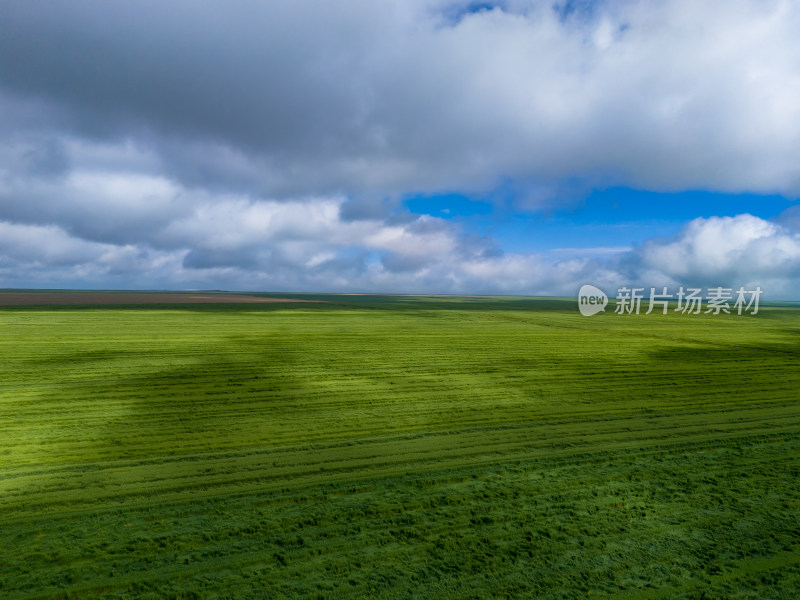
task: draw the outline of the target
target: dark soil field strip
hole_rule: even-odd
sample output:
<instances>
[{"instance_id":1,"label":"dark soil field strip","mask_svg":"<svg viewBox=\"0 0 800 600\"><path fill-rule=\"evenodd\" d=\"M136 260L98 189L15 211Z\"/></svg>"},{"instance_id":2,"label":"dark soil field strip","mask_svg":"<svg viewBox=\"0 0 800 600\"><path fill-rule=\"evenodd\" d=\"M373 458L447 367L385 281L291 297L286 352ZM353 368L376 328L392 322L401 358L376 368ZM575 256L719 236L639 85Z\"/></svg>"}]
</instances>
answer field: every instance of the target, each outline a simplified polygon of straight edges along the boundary
<instances>
[{"instance_id":1,"label":"dark soil field strip","mask_svg":"<svg viewBox=\"0 0 800 600\"><path fill-rule=\"evenodd\" d=\"M94 306L117 305L186 304L216 304L321 302L318 300L310 300L286 298L279 298L229 293L212 293L190 292L174 293L152 292L69 292L16 292L0 291L0 306L54 306L77 305Z\"/></svg>"}]
</instances>

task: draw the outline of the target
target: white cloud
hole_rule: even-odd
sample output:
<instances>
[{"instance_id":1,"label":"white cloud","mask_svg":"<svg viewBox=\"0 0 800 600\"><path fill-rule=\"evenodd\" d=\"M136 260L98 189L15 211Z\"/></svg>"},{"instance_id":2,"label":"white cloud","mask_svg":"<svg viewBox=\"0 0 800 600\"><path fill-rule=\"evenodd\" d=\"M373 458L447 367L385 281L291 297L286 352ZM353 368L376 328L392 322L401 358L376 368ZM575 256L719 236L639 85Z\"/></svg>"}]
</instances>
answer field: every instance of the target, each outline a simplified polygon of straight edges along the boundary
<instances>
[{"instance_id":1,"label":"white cloud","mask_svg":"<svg viewBox=\"0 0 800 600\"><path fill-rule=\"evenodd\" d=\"M696 219L687 224L673 241L651 240L633 252L637 280L643 281L648 276L652 285L659 285L663 282L690 283L707 286L716 285L760 285L774 296L786 298L800 293L800 234L775 223L747 214L734 217L717 217Z\"/></svg>"},{"instance_id":2,"label":"white cloud","mask_svg":"<svg viewBox=\"0 0 800 600\"><path fill-rule=\"evenodd\" d=\"M48 281L67 286L110 287L226 287L232 289L425 292L495 293L571 293L575 278L586 279L598 265L587 259L552 261L544 257L497 253L484 239L462 234L457 227L445 221L427 216L407 217L401 222L388 223L378 220L346 221L339 216L342 198L315 198L290 202L256 202L242 198L204 198L185 218L167 224L162 232L168 243L160 246L157 235L152 244L131 245L86 241L54 225L24 225L0 222L0 274L6 286L36 286ZM128 187L120 186L120 192L124 197Z\"/></svg>"},{"instance_id":3,"label":"white cloud","mask_svg":"<svg viewBox=\"0 0 800 600\"><path fill-rule=\"evenodd\" d=\"M6 222L0 222L0 250L3 254L6 261L28 264L45 264L49 266L67 265L89 261L99 257L102 253L103 246L68 236L64 231L54 226L30 226L13 224Z\"/></svg>"},{"instance_id":4,"label":"white cloud","mask_svg":"<svg viewBox=\"0 0 800 600\"><path fill-rule=\"evenodd\" d=\"M227 2L225 6L185 1L135 3L83 1L45 5L14 0L0 4L0 270L5 284L39 281L108 286L483 292L571 294L583 282L720 280L769 281L778 289L797 291L798 237L790 214L779 224L747 216L692 221L673 241L651 241L635 249L559 249L540 255L502 254L492 240L470 237L446 220L391 212L400 196L423 191L485 192L507 184L518 209L558 208L593 186L620 185L649 190L711 189L800 195L800 36L800 4L789 0L627 0L581 3L572 11L562 2L510 0L471 14L467 1L445 0Z\"/></svg>"},{"instance_id":5,"label":"white cloud","mask_svg":"<svg viewBox=\"0 0 800 600\"><path fill-rule=\"evenodd\" d=\"M173 288L168 283L181 264L184 252L170 253L128 245L116 245L91 242L72 236L57 226L21 225L0 221L0 279L4 287L74 287L78 282L88 287L146 288L154 281Z\"/></svg>"},{"instance_id":6,"label":"white cloud","mask_svg":"<svg viewBox=\"0 0 800 600\"><path fill-rule=\"evenodd\" d=\"M342 199L311 199L290 203L250 203L242 199L202 204L180 231L171 231L171 239L184 242L180 249L87 242L55 226L23 225L0 222L0 275L7 286L73 285L95 287L226 288L230 289L361 292L530 294L573 296L580 285L589 282L612 291L623 285L761 286L769 299L793 298L800 294L800 234L777 223L746 215L693 220L671 240L651 240L636 248L589 248L581 257L579 248L533 255L487 252L484 240L463 236L453 224L429 217L412 219L402 224L387 224L380 221L343 221L335 210ZM246 227L242 235L230 235L238 226Z\"/></svg>"}]
</instances>

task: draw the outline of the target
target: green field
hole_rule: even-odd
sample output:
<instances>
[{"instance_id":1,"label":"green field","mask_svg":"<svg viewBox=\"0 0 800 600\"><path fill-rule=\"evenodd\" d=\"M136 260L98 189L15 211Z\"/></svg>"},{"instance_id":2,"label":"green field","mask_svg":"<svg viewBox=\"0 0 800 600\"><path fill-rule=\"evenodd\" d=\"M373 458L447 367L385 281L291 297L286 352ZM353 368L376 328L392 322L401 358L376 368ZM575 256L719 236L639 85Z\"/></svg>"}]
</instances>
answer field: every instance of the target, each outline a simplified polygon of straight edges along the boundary
<instances>
[{"instance_id":1,"label":"green field","mask_svg":"<svg viewBox=\"0 0 800 600\"><path fill-rule=\"evenodd\" d=\"M546 299L317 296L321 304L28 308L0 309L0 598L19 598L668 598L799 598L800 578L800 309L789 306L762 307L758 315L579 315L574 301Z\"/></svg>"}]
</instances>

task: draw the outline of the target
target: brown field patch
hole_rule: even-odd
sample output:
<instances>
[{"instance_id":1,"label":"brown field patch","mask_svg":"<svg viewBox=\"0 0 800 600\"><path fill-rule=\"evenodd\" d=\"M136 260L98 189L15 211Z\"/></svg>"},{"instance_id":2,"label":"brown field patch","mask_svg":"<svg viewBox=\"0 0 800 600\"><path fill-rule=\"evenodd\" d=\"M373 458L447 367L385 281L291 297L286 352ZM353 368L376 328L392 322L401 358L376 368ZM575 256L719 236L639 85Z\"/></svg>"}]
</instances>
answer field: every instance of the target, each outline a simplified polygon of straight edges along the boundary
<instances>
[{"instance_id":1,"label":"brown field patch","mask_svg":"<svg viewBox=\"0 0 800 600\"><path fill-rule=\"evenodd\" d=\"M318 300L267 297L221 292L137 292L113 291L85 292L59 291L25 292L0 291L0 306L67 305L122 305L157 304L261 303L323 302Z\"/></svg>"}]
</instances>

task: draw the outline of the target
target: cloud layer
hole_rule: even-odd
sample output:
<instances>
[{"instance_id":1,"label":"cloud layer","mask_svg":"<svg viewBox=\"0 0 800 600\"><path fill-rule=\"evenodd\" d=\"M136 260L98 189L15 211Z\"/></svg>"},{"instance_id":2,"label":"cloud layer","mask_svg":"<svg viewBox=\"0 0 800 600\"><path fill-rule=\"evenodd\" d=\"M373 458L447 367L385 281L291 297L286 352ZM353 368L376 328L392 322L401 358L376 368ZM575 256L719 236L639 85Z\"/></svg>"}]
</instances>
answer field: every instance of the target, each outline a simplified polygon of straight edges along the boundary
<instances>
[{"instance_id":1,"label":"cloud layer","mask_svg":"<svg viewBox=\"0 0 800 600\"><path fill-rule=\"evenodd\" d=\"M700 189L800 195L800 37L800 4L776 0L562 3L513 1L477 4L452 0L225 2L88 1L48 4L9 0L0 9L0 285L76 285L108 287L217 287L345 291L573 293L580 281L607 282L650 277L673 281L761 277L791 294L797 273L797 230L789 214L779 225L747 216L692 222L672 241L653 241L611 258L590 252L575 258L504 253L498 241L474 235L444 220L404 212L397 203L409 194L449 190L482 194L513 181L515 211L562 206L594 187L618 185L658 191Z\"/></svg>"}]
</instances>

